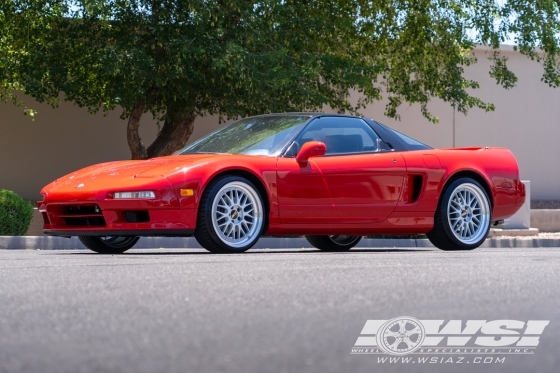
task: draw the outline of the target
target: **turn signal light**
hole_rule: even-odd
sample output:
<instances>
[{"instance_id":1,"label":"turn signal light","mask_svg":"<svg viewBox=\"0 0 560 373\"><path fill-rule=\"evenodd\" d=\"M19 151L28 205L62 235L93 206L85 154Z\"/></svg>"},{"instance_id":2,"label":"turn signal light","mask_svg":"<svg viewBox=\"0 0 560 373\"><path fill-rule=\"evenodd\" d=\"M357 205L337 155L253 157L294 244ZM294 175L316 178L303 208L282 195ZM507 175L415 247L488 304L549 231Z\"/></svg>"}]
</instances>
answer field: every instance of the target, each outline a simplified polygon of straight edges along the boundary
<instances>
[{"instance_id":1,"label":"turn signal light","mask_svg":"<svg viewBox=\"0 0 560 373\"><path fill-rule=\"evenodd\" d=\"M189 197L194 196L194 190L192 189L180 189L180 195L183 197Z\"/></svg>"}]
</instances>

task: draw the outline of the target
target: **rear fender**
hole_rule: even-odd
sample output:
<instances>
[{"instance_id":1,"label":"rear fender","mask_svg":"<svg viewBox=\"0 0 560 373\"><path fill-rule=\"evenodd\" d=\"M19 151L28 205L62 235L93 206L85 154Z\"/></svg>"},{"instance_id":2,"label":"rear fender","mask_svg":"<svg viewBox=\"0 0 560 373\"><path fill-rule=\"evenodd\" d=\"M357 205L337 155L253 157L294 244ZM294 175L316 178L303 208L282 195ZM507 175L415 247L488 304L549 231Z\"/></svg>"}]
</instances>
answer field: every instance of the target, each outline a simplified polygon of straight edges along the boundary
<instances>
[{"instance_id":1,"label":"rear fender","mask_svg":"<svg viewBox=\"0 0 560 373\"><path fill-rule=\"evenodd\" d=\"M517 204L524 196L524 188L520 185L518 164L513 154L509 149L501 148L469 148L467 149L443 149L436 152L446 172L440 183L440 197L448 185L457 178L462 176L471 177L482 183L490 197L492 205L492 220L501 220L514 214L520 208Z\"/></svg>"}]
</instances>

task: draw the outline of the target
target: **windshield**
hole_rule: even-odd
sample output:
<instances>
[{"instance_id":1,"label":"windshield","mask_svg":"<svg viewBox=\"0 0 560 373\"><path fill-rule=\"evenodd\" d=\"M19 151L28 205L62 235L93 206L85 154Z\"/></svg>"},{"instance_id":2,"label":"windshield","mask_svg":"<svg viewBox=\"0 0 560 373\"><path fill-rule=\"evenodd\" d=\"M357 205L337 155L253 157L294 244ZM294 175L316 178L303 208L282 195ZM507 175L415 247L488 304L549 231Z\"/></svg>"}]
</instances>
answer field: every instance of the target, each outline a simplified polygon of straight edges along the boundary
<instances>
[{"instance_id":1,"label":"windshield","mask_svg":"<svg viewBox=\"0 0 560 373\"><path fill-rule=\"evenodd\" d=\"M277 156L282 149L286 146L288 142L302 127L310 117L305 115L273 115L269 116L265 116L242 119L208 135L178 151L178 155L198 153L224 153Z\"/></svg>"}]
</instances>

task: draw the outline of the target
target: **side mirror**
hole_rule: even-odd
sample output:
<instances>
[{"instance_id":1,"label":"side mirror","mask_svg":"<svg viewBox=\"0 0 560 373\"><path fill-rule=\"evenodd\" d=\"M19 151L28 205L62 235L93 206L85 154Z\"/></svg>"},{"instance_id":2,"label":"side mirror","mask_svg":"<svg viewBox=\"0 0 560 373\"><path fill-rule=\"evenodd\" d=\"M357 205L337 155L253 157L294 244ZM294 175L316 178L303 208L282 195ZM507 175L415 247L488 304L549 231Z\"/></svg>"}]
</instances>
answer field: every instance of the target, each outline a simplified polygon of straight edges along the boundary
<instances>
[{"instance_id":1,"label":"side mirror","mask_svg":"<svg viewBox=\"0 0 560 373\"><path fill-rule=\"evenodd\" d=\"M310 141L302 145L297 155L296 160L299 163L306 163L310 157L322 156L325 155L327 150L326 146L323 142L315 141Z\"/></svg>"}]
</instances>

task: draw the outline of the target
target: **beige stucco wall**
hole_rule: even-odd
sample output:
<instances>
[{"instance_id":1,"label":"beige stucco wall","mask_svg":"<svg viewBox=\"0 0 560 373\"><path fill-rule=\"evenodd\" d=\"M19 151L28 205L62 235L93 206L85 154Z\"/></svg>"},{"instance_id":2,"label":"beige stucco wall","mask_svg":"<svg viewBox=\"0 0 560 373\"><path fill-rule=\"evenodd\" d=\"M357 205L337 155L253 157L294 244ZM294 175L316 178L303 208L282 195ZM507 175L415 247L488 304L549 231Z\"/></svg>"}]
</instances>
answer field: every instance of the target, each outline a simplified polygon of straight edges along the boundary
<instances>
[{"instance_id":1,"label":"beige stucco wall","mask_svg":"<svg viewBox=\"0 0 560 373\"><path fill-rule=\"evenodd\" d=\"M487 113L478 109L472 109L467 116L459 113L455 115L455 146L498 146L510 148L518 160L522 179L531 181L532 200L560 200L560 89L551 88L541 81L543 69L540 65L513 51L511 47L505 46L502 51L509 59L508 67L519 77L516 87L507 91L499 86L489 76L490 63L487 59L483 50L475 51L479 63L466 69L466 77L480 82L480 89L472 91L477 97L495 104L495 111ZM386 124L434 147L453 147L453 109L447 104L439 100L434 100L430 105L431 112L441 119L438 124L431 124L421 116L418 106L401 108L401 122L383 117L383 105L374 105L366 109L363 114Z\"/></svg>"},{"instance_id":2,"label":"beige stucco wall","mask_svg":"<svg viewBox=\"0 0 560 373\"><path fill-rule=\"evenodd\" d=\"M0 189L8 189L16 192L26 199L35 200L40 199L39 191L42 187L58 177L80 168L96 163L131 158L126 139L126 121L119 119L121 113L117 110L106 116L88 114L87 110L64 101L56 110L45 104L40 104L29 98L25 98L27 105L37 110L38 114L34 121L22 114L22 109L9 104L0 103ZM145 144L149 144L155 139L158 129L157 125L150 115L144 115L141 120L140 135ZM197 119L195 130L191 139L195 139L219 127L216 118L205 117Z\"/></svg>"},{"instance_id":3,"label":"beige stucco wall","mask_svg":"<svg viewBox=\"0 0 560 373\"><path fill-rule=\"evenodd\" d=\"M467 69L467 77L481 82L481 88L473 93L483 99L494 103L497 111L488 113L473 108L467 116L458 113L455 117L455 146L483 145L488 146L504 146L511 149L519 161L522 178L532 180L532 199L560 199L560 163L557 159L560 152L560 89L552 89L540 81L542 70L540 66L506 47L504 52L510 59L509 65L519 78L517 87L508 91L496 85L488 75L489 65L482 51L476 51L480 63ZM0 188L13 190L28 199L38 199L41 187L59 176L94 163L130 158L126 140L126 122L119 118L120 112L116 110L105 117L101 114L91 115L85 110L68 103L62 103L57 110L28 99L28 104L39 112L34 122L22 115L22 109L6 104L0 104ZM375 119L434 147L451 147L453 143L453 109L447 104L435 99L430 105L431 112L440 118L440 124L432 124L422 117L418 107L403 106L400 111L401 121L392 120L383 116L385 102L375 103L361 113ZM217 117L197 118L191 141L219 127ZM150 115L145 115L141 122L141 136L148 145L157 135L157 126Z\"/></svg>"}]
</instances>

